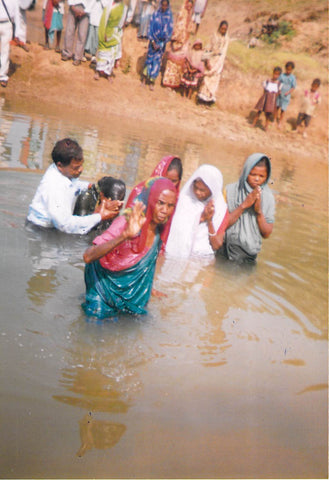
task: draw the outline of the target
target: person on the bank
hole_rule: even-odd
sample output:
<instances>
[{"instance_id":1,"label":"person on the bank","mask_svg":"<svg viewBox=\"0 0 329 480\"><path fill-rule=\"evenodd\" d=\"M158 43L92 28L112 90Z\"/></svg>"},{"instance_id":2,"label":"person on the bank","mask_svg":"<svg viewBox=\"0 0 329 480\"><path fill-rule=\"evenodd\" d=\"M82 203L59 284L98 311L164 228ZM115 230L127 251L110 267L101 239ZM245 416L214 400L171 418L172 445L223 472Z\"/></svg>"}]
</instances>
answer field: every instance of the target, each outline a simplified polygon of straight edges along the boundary
<instances>
[{"instance_id":1,"label":"person on the bank","mask_svg":"<svg viewBox=\"0 0 329 480\"><path fill-rule=\"evenodd\" d=\"M3 88L7 87L9 77L8 76L9 66L10 44L13 34L13 25L19 25L20 20L19 7L18 0L1 0L0 3L0 72L0 84Z\"/></svg>"},{"instance_id":2,"label":"person on the bank","mask_svg":"<svg viewBox=\"0 0 329 480\"><path fill-rule=\"evenodd\" d=\"M64 0L44 0L43 9L43 22L45 30L45 44L44 48L49 50L50 45L53 41L56 33L55 49L56 53L61 53L60 43L61 41L61 36L63 28L64 2Z\"/></svg>"},{"instance_id":3,"label":"person on the bank","mask_svg":"<svg viewBox=\"0 0 329 480\"><path fill-rule=\"evenodd\" d=\"M96 0L93 4L90 14L89 19L89 25L87 37L84 49L86 53L91 54L91 63L96 63L96 55L98 47L98 31L101 18L102 14L107 3L106 0Z\"/></svg>"},{"instance_id":4,"label":"person on the bank","mask_svg":"<svg viewBox=\"0 0 329 480\"><path fill-rule=\"evenodd\" d=\"M13 40L13 44L18 46L27 52L29 52L29 48L27 45L27 19L26 12L30 7L32 3L32 0L18 0L19 6L19 15L20 19L17 25L15 23L15 37Z\"/></svg>"},{"instance_id":5,"label":"person on the bank","mask_svg":"<svg viewBox=\"0 0 329 480\"><path fill-rule=\"evenodd\" d=\"M209 48L205 50L204 59L206 68L204 72L203 80L198 95L199 100L205 103L213 104L216 100L216 96L224 64L229 43L228 26L228 22L224 20L220 24L217 31L212 37Z\"/></svg>"},{"instance_id":6,"label":"person on the bank","mask_svg":"<svg viewBox=\"0 0 329 480\"><path fill-rule=\"evenodd\" d=\"M275 118L278 122L278 128L281 130L286 111L290 103L292 93L295 89L297 85L296 78L294 74L292 73L295 67L294 62L288 61L285 65L285 72L280 74L279 80L281 84L281 89L276 101L276 105Z\"/></svg>"},{"instance_id":7,"label":"person on the bank","mask_svg":"<svg viewBox=\"0 0 329 480\"><path fill-rule=\"evenodd\" d=\"M182 179L183 171L182 163L179 157L170 155L162 158L153 171L150 176L150 178L154 177L161 176L165 177L172 181L175 186L178 198L181 180ZM126 204L126 209L132 206L136 197L140 194L145 185L146 181L142 181L134 187L131 191Z\"/></svg>"},{"instance_id":8,"label":"person on the bank","mask_svg":"<svg viewBox=\"0 0 329 480\"><path fill-rule=\"evenodd\" d=\"M185 61L188 51L188 43L191 32L192 19L191 21L192 14L193 0L185 0L181 8L176 21L170 43L170 47L167 53L166 66L162 81L163 86L171 88L179 88L181 83Z\"/></svg>"},{"instance_id":9,"label":"person on the bank","mask_svg":"<svg viewBox=\"0 0 329 480\"><path fill-rule=\"evenodd\" d=\"M214 166L205 164L198 168L186 183L181 191L171 226L166 248L166 252L169 256L185 258L192 256L213 256L215 251L219 249L222 245L228 218L228 213L227 206L222 193L223 181L221 172Z\"/></svg>"},{"instance_id":10,"label":"person on the bank","mask_svg":"<svg viewBox=\"0 0 329 480\"><path fill-rule=\"evenodd\" d=\"M161 0L160 5L157 11L153 13L150 21L148 35L149 43L147 56L142 74L141 84L148 82L150 85L150 89L153 90L155 81L160 72L161 64L164 52L165 52L167 42L170 40L173 32L173 15L169 4L169 0Z\"/></svg>"},{"instance_id":11,"label":"person on the bank","mask_svg":"<svg viewBox=\"0 0 329 480\"><path fill-rule=\"evenodd\" d=\"M208 0L195 0L194 9L192 19L195 24L195 32L194 32L196 35L200 26L201 20L204 16Z\"/></svg>"},{"instance_id":12,"label":"person on the bank","mask_svg":"<svg viewBox=\"0 0 329 480\"><path fill-rule=\"evenodd\" d=\"M318 90L320 86L321 82L319 78L313 80L310 89L305 90L300 107L297 119L296 128L293 132L299 133L303 135L303 138L307 136L306 130L310 124L312 116L314 116L314 112L316 108L321 102L321 96Z\"/></svg>"},{"instance_id":13,"label":"person on the bank","mask_svg":"<svg viewBox=\"0 0 329 480\"><path fill-rule=\"evenodd\" d=\"M185 95L190 99L192 95L193 91L197 89L200 82L204 74L205 68L204 64L202 60L203 53L201 40L197 39L189 49L188 53L186 57L185 62L184 72L181 80L181 84L184 89Z\"/></svg>"},{"instance_id":14,"label":"person on the bank","mask_svg":"<svg viewBox=\"0 0 329 480\"><path fill-rule=\"evenodd\" d=\"M117 201L116 205L118 209L116 214L118 215L123 205L126 192L126 185L122 180L109 176L102 177L96 184L89 185L88 189L80 194L79 195L76 201L73 215L83 216L92 214L95 210L95 208L103 202L112 201ZM108 228L112 222L113 219L100 222L95 228L96 232L100 233Z\"/></svg>"},{"instance_id":15,"label":"person on the bank","mask_svg":"<svg viewBox=\"0 0 329 480\"><path fill-rule=\"evenodd\" d=\"M64 62L73 58L73 66L80 66L84 54L84 50L89 28L89 14L94 0L68 0L68 4L69 8L67 14L66 29L64 39L64 46L61 57Z\"/></svg>"},{"instance_id":16,"label":"person on the bank","mask_svg":"<svg viewBox=\"0 0 329 480\"><path fill-rule=\"evenodd\" d=\"M116 62L121 56L121 50L122 30L126 13L126 8L122 0L110 0L107 5L102 14L98 31L98 50L96 58L96 72L94 77L97 81L101 75L111 81L112 81L113 71Z\"/></svg>"},{"instance_id":17,"label":"person on the bank","mask_svg":"<svg viewBox=\"0 0 329 480\"><path fill-rule=\"evenodd\" d=\"M271 234L273 229L275 209L275 202L274 197L268 185L271 174L271 165L270 158L266 155L262 153L254 153L248 157L244 165L242 173L238 182L226 186L226 200L228 205L229 213L228 227L225 234L224 243L220 253L230 260L240 263L254 263L261 248L263 238L268 238Z\"/></svg>"},{"instance_id":18,"label":"person on the bank","mask_svg":"<svg viewBox=\"0 0 329 480\"><path fill-rule=\"evenodd\" d=\"M73 234L85 234L102 221L113 218L117 215L120 206L117 201L110 202L104 201L97 205L93 214L85 216L79 216L73 215L74 208L77 196L89 187L89 182L78 180L83 170L83 153L81 148L77 142L69 138L65 138L57 142L54 147L52 153L53 163L49 166L40 183L30 205L27 220L40 227L47 228L54 228L66 233Z\"/></svg>"},{"instance_id":19,"label":"person on the bank","mask_svg":"<svg viewBox=\"0 0 329 480\"><path fill-rule=\"evenodd\" d=\"M85 271L86 297L82 307L87 315L102 318L117 316L119 313L140 314L147 314L146 307L151 295L156 262L162 243L168 235L168 223L174 210L176 202L176 189L171 181L162 177L156 177L149 180L136 200L134 205L127 216L121 215L114 220L108 230L93 240L94 245L86 250L83 257L86 264ZM160 292L153 291L154 295L160 295Z\"/></svg>"},{"instance_id":20,"label":"person on the bank","mask_svg":"<svg viewBox=\"0 0 329 480\"><path fill-rule=\"evenodd\" d=\"M276 107L276 101L280 91L281 87L281 82L278 80L282 72L281 67L276 66L273 70L272 78L267 80L263 82L263 87L264 91L263 94L258 101L255 107L257 111L252 124L253 127L256 127L256 125L262 112L266 113L265 114L265 123L264 130L267 131L271 116L275 113Z\"/></svg>"},{"instance_id":21,"label":"person on the bank","mask_svg":"<svg viewBox=\"0 0 329 480\"><path fill-rule=\"evenodd\" d=\"M140 23L137 36L140 39L147 39L148 30L151 17L155 10L157 6L157 2L154 0L141 0L141 6Z\"/></svg>"}]
</instances>

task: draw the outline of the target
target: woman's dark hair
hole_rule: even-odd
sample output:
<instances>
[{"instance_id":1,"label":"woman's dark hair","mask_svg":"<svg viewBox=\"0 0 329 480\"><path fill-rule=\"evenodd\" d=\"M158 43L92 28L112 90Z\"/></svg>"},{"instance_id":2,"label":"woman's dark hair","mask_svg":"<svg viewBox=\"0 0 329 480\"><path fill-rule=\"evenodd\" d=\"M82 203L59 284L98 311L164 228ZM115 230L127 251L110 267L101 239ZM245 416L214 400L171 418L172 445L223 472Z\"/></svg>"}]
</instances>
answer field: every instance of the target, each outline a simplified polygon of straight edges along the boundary
<instances>
[{"instance_id":1,"label":"woman's dark hair","mask_svg":"<svg viewBox=\"0 0 329 480\"><path fill-rule=\"evenodd\" d=\"M269 159L265 156L264 156L253 166L258 167L266 167L267 172L267 176L269 175L270 169L270 164Z\"/></svg>"},{"instance_id":2,"label":"woman's dark hair","mask_svg":"<svg viewBox=\"0 0 329 480\"><path fill-rule=\"evenodd\" d=\"M98 182L99 189L103 193L106 198L111 198L111 200L118 200L123 201L125 197L126 191L126 186L123 181L110 176L106 176L101 178Z\"/></svg>"},{"instance_id":3,"label":"woman's dark hair","mask_svg":"<svg viewBox=\"0 0 329 480\"><path fill-rule=\"evenodd\" d=\"M168 167L167 172L172 171L170 170L175 170L179 173L178 174L180 180L182 179L183 169L182 163L180 158L178 157L174 157Z\"/></svg>"},{"instance_id":4,"label":"woman's dark hair","mask_svg":"<svg viewBox=\"0 0 329 480\"><path fill-rule=\"evenodd\" d=\"M320 86L321 84L321 80L319 78L315 78L312 82L312 85L316 85Z\"/></svg>"},{"instance_id":5,"label":"woman's dark hair","mask_svg":"<svg viewBox=\"0 0 329 480\"><path fill-rule=\"evenodd\" d=\"M274 66L273 72L279 72L281 75L282 71L282 68L280 66L276 66L275 68Z\"/></svg>"},{"instance_id":6,"label":"woman's dark hair","mask_svg":"<svg viewBox=\"0 0 329 480\"><path fill-rule=\"evenodd\" d=\"M222 20L224 21L221 21L218 28L219 31L221 27L225 25L228 27L229 26L227 21L226 20Z\"/></svg>"},{"instance_id":7,"label":"woman's dark hair","mask_svg":"<svg viewBox=\"0 0 329 480\"><path fill-rule=\"evenodd\" d=\"M295 67L295 66L294 62L290 61L289 61L285 64L285 68L291 67L293 70Z\"/></svg>"},{"instance_id":8,"label":"woman's dark hair","mask_svg":"<svg viewBox=\"0 0 329 480\"><path fill-rule=\"evenodd\" d=\"M60 162L64 166L68 166L73 159L78 160L83 160L83 153L82 149L76 141L69 138L64 138L56 143L53 149L51 154L53 161L56 165Z\"/></svg>"}]
</instances>

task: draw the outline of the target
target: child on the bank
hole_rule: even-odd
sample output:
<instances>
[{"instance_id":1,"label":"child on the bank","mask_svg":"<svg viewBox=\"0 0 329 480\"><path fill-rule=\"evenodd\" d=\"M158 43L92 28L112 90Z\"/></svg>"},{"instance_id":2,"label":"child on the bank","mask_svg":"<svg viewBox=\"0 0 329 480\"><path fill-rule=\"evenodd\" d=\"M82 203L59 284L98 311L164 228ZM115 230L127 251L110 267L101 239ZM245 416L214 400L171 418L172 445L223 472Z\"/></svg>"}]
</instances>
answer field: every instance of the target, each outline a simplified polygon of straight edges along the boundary
<instances>
[{"instance_id":1,"label":"child on the bank","mask_svg":"<svg viewBox=\"0 0 329 480\"><path fill-rule=\"evenodd\" d=\"M181 80L181 84L184 88L186 96L190 99L194 90L197 88L202 77L205 69L205 65L202 61L203 51L203 46L201 40L196 40L193 44L189 49L188 53L185 59L185 63L183 73Z\"/></svg>"},{"instance_id":2,"label":"child on the bank","mask_svg":"<svg viewBox=\"0 0 329 480\"><path fill-rule=\"evenodd\" d=\"M64 4L64 0L44 0L43 9L43 22L45 30L45 45L44 47L47 51L50 47L50 42L53 42L55 33L56 33L56 37L55 50L56 53L61 53L61 49L60 45L63 26Z\"/></svg>"},{"instance_id":3,"label":"child on the bank","mask_svg":"<svg viewBox=\"0 0 329 480\"><path fill-rule=\"evenodd\" d=\"M318 91L321 83L320 79L317 78L312 81L311 89L305 90L297 120L297 129L294 131L303 135L305 138L307 135L305 130L309 125L315 109L317 105L321 102L321 97Z\"/></svg>"},{"instance_id":4,"label":"child on the bank","mask_svg":"<svg viewBox=\"0 0 329 480\"><path fill-rule=\"evenodd\" d=\"M276 105L276 101L281 88L281 84L279 78L282 72L281 68L277 66L273 71L272 78L267 80L263 82L264 93L263 94L258 101L254 109L258 111L253 121L252 126L255 127L260 116L263 111L266 117L264 130L267 131L271 115L275 113Z\"/></svg>"},{"instance_id":5,"label":"child on the bank","mask_svg":"<svg viewBox=\"0 0 329 480\"><path fill-rule=\"evenodd\" d=\"M281 90L278 96L276 104L275 119L278 120L278 126L279 130L282 126L284 117L291 99L291 94L296 87L297 83L296 78L293 73L295 66L294 62L290 61L285 64L285 73L280 74L279 81L281 82L282 86Z\"/></svg>"},{"instance_id":6,"label":"child on the bank","mask_svg":"<svg viewBox=\"0 0 329 480\"><path fill-rule=\"evenodd\" d=\"M271 165L270 158L266 155L262 153L254 153L248 157L244 165L242 173L239 180L235 183L227 185L225 192L229 213L228 225L220 253L230 260L240 263L254 263L261 248L262 242L262 238L268 238L271 234L273 229L275 208L275 202L274 197L268 185L271 174Z\"/></svg>"}]
</instances>

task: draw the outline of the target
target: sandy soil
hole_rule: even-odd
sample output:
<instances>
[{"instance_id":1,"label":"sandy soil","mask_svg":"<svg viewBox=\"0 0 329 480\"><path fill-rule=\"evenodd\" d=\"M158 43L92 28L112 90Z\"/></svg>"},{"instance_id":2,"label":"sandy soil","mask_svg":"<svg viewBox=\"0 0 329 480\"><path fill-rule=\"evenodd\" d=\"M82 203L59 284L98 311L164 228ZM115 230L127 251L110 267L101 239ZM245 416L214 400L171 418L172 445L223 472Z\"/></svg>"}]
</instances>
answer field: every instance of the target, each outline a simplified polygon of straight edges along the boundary
<instances>
[{"instance_id":1,"label":"sandy soil","mask_svg":"<svg viewBox=\"0 0 329 480\"><path fill-rule=\"evenodd\" d=\"M50 107L55 104L63 109L76 110L78 115L93 113L105 120L113 114L139 121L148 121L154 125L173 128L178 132L182 130L206 137L221 137L233 142L252 144L256 150L264 146L264 141L269 148L304 156L327 163L328 130L328 81L321 88L323 102L309 128L309 133L306 139L291 133L298 111L299 102L297 92L291 103L284 130L279 132L273 124L267 134L260 128L253 129L249 126L253 107L261 93L260 89L255 89L255 81L259 86L264 77L253 72L243 72L230 62L230 57L228 53L223 75L219 89L217 103L210 108L195 104L195 99L187 100L177 92L161 87L159 77L154 92L140 86L140 70L144 60L147 48L147 43L137 41L135 28L131 25L125 29L123 44L123 57L112 85L105 79L93 80L94 73L88 61L75 68L71 62L62 62L60 56L52 50L48 51L43 49L43 27L41 21L41 5L37 5L35 10L28 13L28 37L31 41L28 53L17 47L12 47L11 53L12 71L7 88L1 90L0 94L11 102L18 98L32 105L37 102ZM260 14L250 11L250 2L242 2L232 7L229 1L221 1L221 9L216 2L210 0L207 12L199 32L202 38L207 38L222 18L227 18L231 25L230 36L246 41L251 23L259 21ZM315 51L310 51L310 55L318 55L325 67L328 45L323 44L323 29L326 25L326 16L322 9L319 14L322 22L313 18L311 6L308 20L304 18L289 14L301 32L294 41L294 49L303 49L303 45L314 46ZM309 80L298 84L299 96L304 88L309 88ZM305 21L308 21L308 37L304 39ZM314 72L314 76L321 76L322 72ZM270 11L264 11L263 16L269 15Z\"/></svg>"}]
</instances>

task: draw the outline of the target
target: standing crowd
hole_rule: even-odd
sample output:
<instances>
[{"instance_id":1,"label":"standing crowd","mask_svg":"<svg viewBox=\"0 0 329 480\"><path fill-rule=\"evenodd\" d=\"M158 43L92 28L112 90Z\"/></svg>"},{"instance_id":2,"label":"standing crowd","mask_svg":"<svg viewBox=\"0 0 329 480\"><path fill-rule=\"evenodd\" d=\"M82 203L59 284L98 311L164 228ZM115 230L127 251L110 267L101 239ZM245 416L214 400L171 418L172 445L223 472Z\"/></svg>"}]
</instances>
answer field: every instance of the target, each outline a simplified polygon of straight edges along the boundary
<instances>
[{"instance_id":1,"label":"standing crowd","mask_svg":"<svg viewBox=\"0 0 329 480\"><path fill-rule=\"evenodd\" d=\"M207 0L184 0L175 20L171 9L170 0L130 0L128 7L123 0L68 0L67 16L63 44L61 49L64 9L64 0L43 0L43 20L45 39L44 48L48 50L52 45L63 61L72 61L74 66L78 66L89 58L95 70L94 79L98 80L102 77L113 82L114 70L118 67L122 54L122 41L125 27L133 23L137 28L137 38L141 41L148 41L146 57L141 73L141 86L148 85L152 91L156 81L162 71L161 83L163 87L179 91L190 100L194 94L199 103L210 105L216 102L217 94L229 44L228 22L223 20L205 45L201 39L196 37L202 19L206 12ZM271 76L262 83L263 93L254 108L256 112L252 121L252 127L262 126L260 122L261 113L265 114L264 131L268 130L270 121L274 121L281 130L291 100L291 96L297 85L294 62L288 61L284 70L279 66L275 67ZM10 44L18 45L28 51L26 40L27 23L26 12L32 5L34 0L0 0L0 39L1 43L0 68L0 85L6 88L8 80ZM294 132L306 136L306 130L317 106L321 101L319 90L321 79L315 78L310 89L304 92Z\"/></svg>"},{"instance_id":2,"label":"standing crowd","mask_svg":"<svg viewBox=\"0 0 329 480\"><path fill-rule=\"evenodd\" d=\"M202 164L192 175L180 191L183 168L180 158L176 156L166 156L157 165L149 178L135 186L131 191L122 214L126 189L123 180L103 176L95 185L79 180L83 167L83 151L76 141L66 138L55 143L52 153L52 163L45 173L30 204L27 219L28 229L57 229L68 234L92 234L92 245L84 252L86 295L82 306L88 317L109 318L121 313L144 314L151 295L160 296L164 295L152 288L156 263L159 253L174 259L195 257L212 259L216 253L235 263L254 263L261 248L263 238L268 238L272 232L274 220L275 206L274 196L268 186L271 173L271 160L265 153L254 153L248 157L238 181L223 188L223 178L219 169L212 165Z\"/></svg>"}]
</instances>

